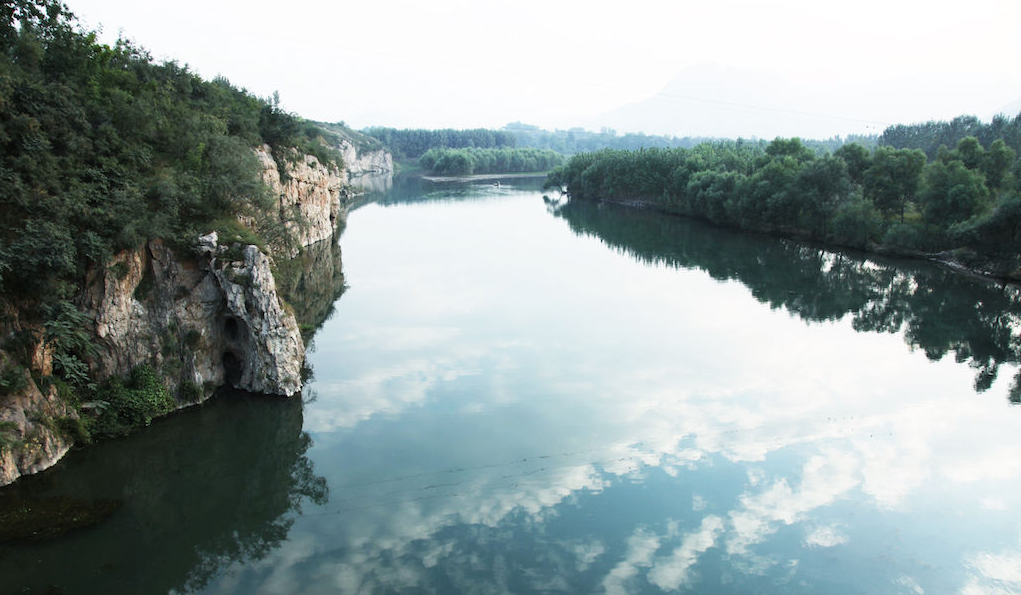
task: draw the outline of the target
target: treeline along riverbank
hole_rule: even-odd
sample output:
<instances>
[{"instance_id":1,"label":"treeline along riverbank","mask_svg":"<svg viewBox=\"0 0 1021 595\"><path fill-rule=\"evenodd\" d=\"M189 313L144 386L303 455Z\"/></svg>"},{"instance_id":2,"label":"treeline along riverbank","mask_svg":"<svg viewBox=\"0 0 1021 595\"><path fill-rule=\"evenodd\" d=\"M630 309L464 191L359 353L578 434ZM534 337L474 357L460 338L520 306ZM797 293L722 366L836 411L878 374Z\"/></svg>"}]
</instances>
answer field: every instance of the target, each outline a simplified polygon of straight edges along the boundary
<instances>
[{"instance_id":1,"label":"treeline along riverbank","mask_svg":"<svg viewBox=\"0 0 1021 595\"><path fill-rule=\"evenodd\" d=\"M935 257L953 261L996 277L1021 279L1021 197L1018 192L1019 163L1016 150L999 137L985 146L975 136L965 136L953 148L939 147L930 160L922 150L885 145L872 150L853 142L831 153L813 151L798 139L777 139L766 145L736 141L705 143L689 149L606 150L577 155L548 175L546 188L559 188L573 199L641 203L668 212L703 219L728 227L808 239L868 250Z\"/></svg>"}]
</instances>

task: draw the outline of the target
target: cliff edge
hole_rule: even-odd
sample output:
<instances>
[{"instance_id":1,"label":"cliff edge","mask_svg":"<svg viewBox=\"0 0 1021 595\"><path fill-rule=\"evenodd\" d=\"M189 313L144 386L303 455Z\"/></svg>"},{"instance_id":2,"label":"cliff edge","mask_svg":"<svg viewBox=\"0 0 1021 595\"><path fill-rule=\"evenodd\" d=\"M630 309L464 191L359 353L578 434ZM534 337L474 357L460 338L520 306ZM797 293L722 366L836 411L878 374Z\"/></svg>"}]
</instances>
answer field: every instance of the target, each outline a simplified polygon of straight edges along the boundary
<instances>
[{"instance_id":1,"label":"cliff edge","mask_svg":"<svg viewBox=\"0 0 1021 595\"><path fill-rule=\"evenodd\" d=\"M16 311L7 313L4 335L27 337L32 364L26 368L10 365L19 375L6 395L0 397L0 486L53 465L76 443L90 440L81 423L87 418L108 416L114 397L105 398L104 390L135 389L128 380L137 369L151 370L159 381L156 393L164 395L164 404L145 415L144 420L206 400L221 386L289 397L301 393L305 346L294 308L283 299L273 270L313 246L335 244L338 227L344 223L353 192L347 185L347 169L321 163L313 155L298 155L284 162L276 161L267 145L254 150L262 169L261 178L273 201L266 215L287 232L287 242L269 241L265 247L227 240L214 231L197 238L190 248L173 247L160 239L150 240L138 249L119 252L104 267L90 269L74 303L84 315L81 329L91 341L88 375L98 385L95 401L83 402L52 376L55 352L45 330L19 324ZM0 349L0 362L5 364L24 359ZM239 216L239 226L255 227L252 217ZM375 153L371 159L387 165L389 155ZM318 322L305 320L303 326L314 326Z\"/></svg>"}]
</instances>

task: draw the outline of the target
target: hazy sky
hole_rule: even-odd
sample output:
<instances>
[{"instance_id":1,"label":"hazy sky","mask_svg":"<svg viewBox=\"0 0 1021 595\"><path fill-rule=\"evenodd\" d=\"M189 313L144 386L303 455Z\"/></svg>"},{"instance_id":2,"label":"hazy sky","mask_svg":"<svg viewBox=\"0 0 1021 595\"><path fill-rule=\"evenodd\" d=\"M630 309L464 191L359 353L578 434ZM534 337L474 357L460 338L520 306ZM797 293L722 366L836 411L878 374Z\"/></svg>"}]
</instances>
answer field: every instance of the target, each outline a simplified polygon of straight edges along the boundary
<instances>
[{"instance_id":1,"label":"hazy sky","mask_svg":"<svg viewBox=\"0 0 1021 595\"><path fill-rule=\"evenodd\" d=\"M598 126L598 114L655 94L684 68L707 63L780 75L807 89L824 89L842 102L803 104L795 107L833 117L836 127L860 128L846 118L866 117L853 111L855 96L872 101L890 81L911 79L897 88L896 103L911 109L867 117L923 120L969 112L985 118L1021 96L1021 67L1017 63L1016 28L1021 19L1019 0L857 0L853 2L814 0L636 0L613 3L547 0L486 1L482 0L247 1L187 0L148 2L120 0L66 0L89 28L102 28L105 42L120 34L149 49L155 58L175 59L208 78L219 74L263 97L279 91L284 108L308 118L354 124L435 127L498 127L515 120L551 127Z\"/></svg>"}]
</instances>

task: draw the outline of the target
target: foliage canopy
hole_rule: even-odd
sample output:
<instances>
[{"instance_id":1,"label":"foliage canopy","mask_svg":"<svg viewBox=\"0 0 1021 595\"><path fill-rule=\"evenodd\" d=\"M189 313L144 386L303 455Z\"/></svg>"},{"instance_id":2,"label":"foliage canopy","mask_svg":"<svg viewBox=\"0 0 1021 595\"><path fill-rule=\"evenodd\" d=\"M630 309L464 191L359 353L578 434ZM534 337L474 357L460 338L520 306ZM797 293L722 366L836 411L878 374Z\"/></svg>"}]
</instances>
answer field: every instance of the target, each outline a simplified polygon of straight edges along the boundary
<instances>
[{"instance_id":1,"label":"foliage canopy","mask_svg":"<svg viewBox=\"0 0 1021 595\"><path fill-rule=\"evenodd\" d=\"M858 144L844 145L832 153L813 151L798 139L777 139L766 145L736 141L704 143L689 149L605 150L577 155L549 174L546 185L568 191L572 198L651 202L666 210L733 227L796 236L860 248L921 252L956 250L970 264L1012 276L1021 264L1021 226L1017 174L1021 169L1016 153L1003 138L984 143L972 135L958 139L954 150L940 149L930 161L921 149L883 145L872 151Z\"/></svg>"},{"instance_id":2,"label":"foliage canopy","mask_svg":"<svg viewBox=\"0 0 1021 595\"><path fill-rule=\"evenodd\" d=\"M8 299L56 301L71 299L87 268L104 265L111 254L157 237L184 244L219 221L257 212L272 204L261 181L253 148L267 143L279 161L299 151L312 153L324 162L339 165L339 155L328 147L320 128L281 110L277 101L258 98L220 78L208 82L173 62L155 63L146 51L123 39L111 47L97 42L95 33L81 30L66 6L53 0L13 0L0 7L0 213L0 289Z\"/></svg>"}]
</instances>

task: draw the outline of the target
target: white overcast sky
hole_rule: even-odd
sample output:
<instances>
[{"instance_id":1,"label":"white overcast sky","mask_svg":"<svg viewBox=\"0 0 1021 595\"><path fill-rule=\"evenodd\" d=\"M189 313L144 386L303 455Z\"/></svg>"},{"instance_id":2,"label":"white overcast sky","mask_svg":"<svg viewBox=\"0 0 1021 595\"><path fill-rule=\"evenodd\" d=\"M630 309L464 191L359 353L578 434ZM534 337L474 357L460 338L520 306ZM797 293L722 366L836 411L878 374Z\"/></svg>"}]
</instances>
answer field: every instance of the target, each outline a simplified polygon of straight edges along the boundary
<instances>
[{"instance_id":1,"label":"white overcast sky","mask_svg":"<svg viewBox=\"0 0 1021 595\"><path fill-rule=\"evenodd\" d=\"M656 94L681 70L706 63L782 76L797 88L829 90L840 102L797 105L797 109L833 116L836 127L857 128L845 118L865 117L854 112L855 97L871 103L893 81L913 80L896 88L898 111L867 116L900 123L971 113L985 118L1021 97L1021 65L1016 32L1021 19L1021 0L856 0L852 2L819 0L637 0L610 2L542 0L486 1L477 0L245 1L191 0L156 2L132 0L66 0L88 28L101 28L106 43L122 35L147 48L156 59L174 59L208 78L219 74L263 97L278 91L284 108L310 119L346 122L355 126L382 125L425 127L497 127L518 120L551 128L598 124L597 114Z\"/></svg>"}]
</instances>

